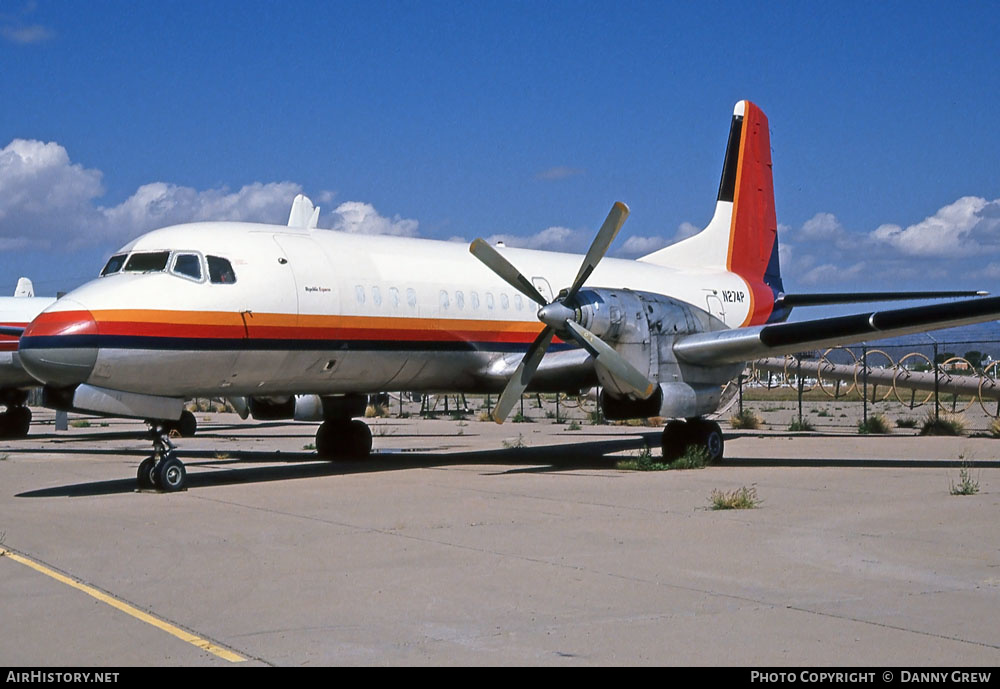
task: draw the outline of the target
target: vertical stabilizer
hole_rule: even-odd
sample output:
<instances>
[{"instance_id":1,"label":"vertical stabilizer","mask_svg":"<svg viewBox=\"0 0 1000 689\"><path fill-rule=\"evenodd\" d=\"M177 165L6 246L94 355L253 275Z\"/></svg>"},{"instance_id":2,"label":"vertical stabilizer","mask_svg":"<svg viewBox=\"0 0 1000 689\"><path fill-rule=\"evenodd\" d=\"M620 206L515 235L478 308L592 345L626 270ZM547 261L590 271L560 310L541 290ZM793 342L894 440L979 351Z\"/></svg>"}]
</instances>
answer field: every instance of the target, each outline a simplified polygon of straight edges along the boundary
<instances>
[{"instance_id":1,"label":"vertical stabilizer","mask_svg":"<svg viewBox=\"0 0 1000 689\"><path fill-rule=\"evenodd\" d=\"M778 248L768 121L762 110L749 101L740 101L735 106L714 216L704 230L693 236L639 259L656 265L729 270L741 276L748 284L753 302L748 324L757 324L773 320L780 314L772 313L775 297L782 289L778 256Z\"/></svg>"}]
</instances>

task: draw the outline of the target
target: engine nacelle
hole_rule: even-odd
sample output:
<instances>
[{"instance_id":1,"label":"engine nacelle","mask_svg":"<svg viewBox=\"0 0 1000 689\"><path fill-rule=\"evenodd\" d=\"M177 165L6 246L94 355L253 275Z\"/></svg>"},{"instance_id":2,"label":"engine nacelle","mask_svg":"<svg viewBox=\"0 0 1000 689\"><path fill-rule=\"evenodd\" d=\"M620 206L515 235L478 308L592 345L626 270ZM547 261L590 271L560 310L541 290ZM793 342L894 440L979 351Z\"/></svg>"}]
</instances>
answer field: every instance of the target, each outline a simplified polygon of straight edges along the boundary
<instances>
[{"instance_id":1,"label":"engine nacelle","mask_svg":"<svg viewBox=\"0 0 1000 689\"><path fill-rule=\"evenodd\" d=\"M322 421L326 419L347 419L363 416L367 402L367 397L362 395L342 395L321 397L317 395L297 395L284 397L249 397L248 402L249 411L256 420L276 420L293 419L297 421Z\"/></svg>"},{"instance_id":2,"label":"engine nacelle","mask_svg":"<svg viewBox=\"0 0 1000 689\"><path fill-rule=\"evenodd\" d=\"M690 304L658 294L624 289L585 288L577 295L575 310L578 322L608 343L632 365L659 386L647 400L637 399L631 389L621 384L614 375L600 365L595 368L602 387L602 406L608 418L619 419L655 416L682 418L700 416L716 410L720 398L722 386L742 371L742 363L719 366L696 366L678 360L673 351L673 345L677 337L693 333L727 329L723 322L709 313Z\"/></svg>"}]
</instances>

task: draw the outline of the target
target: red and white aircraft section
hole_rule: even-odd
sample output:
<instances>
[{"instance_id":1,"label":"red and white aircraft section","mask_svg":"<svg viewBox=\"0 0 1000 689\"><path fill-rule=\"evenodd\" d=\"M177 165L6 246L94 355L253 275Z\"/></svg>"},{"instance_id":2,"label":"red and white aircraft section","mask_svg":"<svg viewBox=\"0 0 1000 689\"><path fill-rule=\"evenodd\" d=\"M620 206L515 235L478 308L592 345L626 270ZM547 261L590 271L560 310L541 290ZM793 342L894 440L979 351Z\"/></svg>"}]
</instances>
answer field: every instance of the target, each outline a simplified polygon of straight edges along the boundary
<instances>
[{"instance_id":1,"label":"red and white aircraft section","mask_svg":"<svg viewBox=\"0 0 1000 689\"><path fill-rule=\"evenodd\" d=\"M0 297L0 403L7 408L0 415L0 438L13 438L26 436L30 425L31 413L26 405L28 389L39 386L38 381L26 372L19 361L18 342L21 331L43 310L54 302L55 298L35 297L31 281L23 276L18 282L13 297Z\"/></svg>"},{"instance_id":2,"label":"red and white aircraft section","mask_svg":"<svg viewBox=\"0 0 1000 689\"><path fill-rule=\"evenodd\" d=\"M1000 315L1000 300L993 298L784 324L795 298L817 295L785 295L781 284L767 117L756 105L744 100L735 107L714 217L702 233L635 261L603 258L629 211L616 203L585 256L491 246L478 239L471 246L423 239L354 235L315 228L318 212L304 196L295 199L288 226L222 222L193 223L155 230L126 245L109 260L100 277L71 292L40 314L25 330L19 346L24 364L56 404L151 419L178 417L184 399L196 396L246 397L257 418L323 419L316 443L321 456L364 456L371 450L371 434L361 421L366 394L385 390L503 392L495 414L500 422L525 390L576 391L600 384L604 412L609 418L672 417L663 434L664 455L678 455L688 443L702 443L713 456L722 456L723 440L719 424L701 418L717 409L722 385L740 372L748 359L993 319ZM166 439L157 434L153 454L139 468L139 483L173 491L185 486L185 470ZM830 301L864 301L872 295L839 295Z\"/></svg>"}]
</instances>

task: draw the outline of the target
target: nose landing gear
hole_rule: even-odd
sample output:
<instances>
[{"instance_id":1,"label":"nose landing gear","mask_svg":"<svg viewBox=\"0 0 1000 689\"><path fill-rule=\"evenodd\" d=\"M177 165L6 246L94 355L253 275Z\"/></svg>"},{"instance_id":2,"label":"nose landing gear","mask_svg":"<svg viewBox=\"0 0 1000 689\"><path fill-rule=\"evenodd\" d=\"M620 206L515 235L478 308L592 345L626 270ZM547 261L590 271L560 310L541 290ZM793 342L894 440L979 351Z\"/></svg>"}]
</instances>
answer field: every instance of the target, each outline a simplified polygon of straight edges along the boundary
<instances>
[{"instance_id":1,"label":"nose landing gear","mask_svg":"<svg viewBox=\"0 0 1000 689\"><path fill-rule=\"evenodd\" d=\"M176 447L170 440L167 424L160 422L151 423L150 436L154 446L153 455L146 458L140 463L137 473L137 482L140 489L156 489L166 492L174 492L184 490L186 486L186 470L183 463L176 457L175 452Z\"/></svg>"}]
</instances>

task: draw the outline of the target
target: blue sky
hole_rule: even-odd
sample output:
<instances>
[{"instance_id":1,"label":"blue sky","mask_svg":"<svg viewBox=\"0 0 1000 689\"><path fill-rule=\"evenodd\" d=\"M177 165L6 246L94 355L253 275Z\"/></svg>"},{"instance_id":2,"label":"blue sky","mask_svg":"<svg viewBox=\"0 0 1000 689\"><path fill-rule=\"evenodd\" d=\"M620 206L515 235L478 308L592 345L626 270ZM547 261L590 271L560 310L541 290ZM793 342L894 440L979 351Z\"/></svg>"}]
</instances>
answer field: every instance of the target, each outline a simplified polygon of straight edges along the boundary
<instances>
[{"instance_id":1,"label":"blue sky","mask_svg":"<svg viewBox=\"0 0 1000 689\"><path fill-rule=\"evenodd\" d=\"M997 3L904 3L390 2L92 2L0 0L0 293L11 293L19 275L33 277L39 295L72 288L95 275L110 252L141 232L174 222L215 218L284 222L293 194L302 191L323 207L320 226L448 239L503 236L509 243L582 252L614 201L624 200L633 210L614 251L639 256L706 224L712 212L733 103L745 97L761 105L770 120L783 273L789 290L975 288L1000 293L1000 23Z\"/></svg>"}]
</instances>

